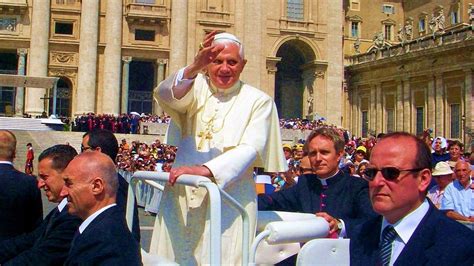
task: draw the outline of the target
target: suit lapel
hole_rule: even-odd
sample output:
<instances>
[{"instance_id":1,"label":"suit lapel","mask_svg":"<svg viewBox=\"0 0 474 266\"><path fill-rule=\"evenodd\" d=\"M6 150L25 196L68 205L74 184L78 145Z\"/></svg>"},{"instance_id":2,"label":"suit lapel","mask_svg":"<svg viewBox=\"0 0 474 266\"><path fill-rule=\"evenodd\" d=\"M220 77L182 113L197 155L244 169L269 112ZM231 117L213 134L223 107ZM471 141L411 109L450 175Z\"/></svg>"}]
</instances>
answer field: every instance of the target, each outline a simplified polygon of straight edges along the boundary
<instances>
[{"instance_id":1,"label":"suit lapel","mask_svg":"<svg viewBox=\"0 0 474 266\"><path fill-rule=\"evenodd\" d=\"M379 245L382 217L380 216L364 224L360 231L360 238L356 240L351 240L353 253L358 255L350 260L356 265L377 265L378 256L379 252Z\"/></svg>"},{"instance_id":2,"label":"suit lapel","mask_svg":"<svg viewBox=\"0 0 474 266\"><path fill-rule=\"evenodd\" d=\"M435 243L434 236L435 238L435 219L436 219L433 207L430 202L430 207L427 213L420 222L399 256L396 261L394 265L425 265L429 259L433 259L439 256L431 248Z\"/></svg>"},{"instance_id":3,"label":"suit lapel","mask_svg":"<svg viewBox=\"0 0 474 266\"><path fill-rule=\"evenodd\" d=\"M51 229L55 221L59 215L60 213L58 208L57 207L52 211L50 216L45 230L43 236L47 235Z\"/></svg>"}]
</instances>

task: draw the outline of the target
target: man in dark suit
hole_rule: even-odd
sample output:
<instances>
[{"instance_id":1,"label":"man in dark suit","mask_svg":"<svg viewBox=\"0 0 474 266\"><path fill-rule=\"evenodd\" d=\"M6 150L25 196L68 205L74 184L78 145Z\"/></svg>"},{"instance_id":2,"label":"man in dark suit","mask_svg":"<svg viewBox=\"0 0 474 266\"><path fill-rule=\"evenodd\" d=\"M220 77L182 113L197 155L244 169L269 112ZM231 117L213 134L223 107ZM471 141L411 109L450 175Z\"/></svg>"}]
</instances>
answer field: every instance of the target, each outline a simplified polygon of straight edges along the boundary
<instances>
[{"instance_id":1,"label":"man in dark suit","mask_svg":"<svg viewBox=\"0 0 474 266\"><path fill-rule=\"evenodd\" d=\"M42 221L43 216L41 196L40 190L37 187L37 183L34 177L27 175L16 170L13 166L13 161L15 157L17 140L15 136L12 132L5 130L1 130L0 133L0 222L0 241L25 233L33 231Z\"/></svg>"},{"instance_id":2,"label":"man in dark suit","mask_svg":"<svg viewBox=\"0 0 474 266\"><path fill-rule=\"evenodd\" d=\"M448 218L433 205L426 197L427 189L431 179L431 156L429 147L421 140L410 134L402 132L386 134L372 150L369 167L365 171L365 177L369 182L370 199L374 210L382 216L377 217L366 222L356 229L350 243L351 259L351 265L474 265L474 233L466 227Z\"/></svg>"},{"instance_id":3,"label":"man in dark suit","mask_svg":"<svg viewBox=\"0 0 474 266\"><path fill-rule=\"evenodd\" d=\"M81 146L81 152L89 150L99 151L107 155L115 162L117 155L119 149L118 142L115 136L111 131L107 130L99 129L94 130L94 131L84 134ZM125 218L128 191L129 184L123 176L117 173L118 183L119 181L119 186L117 194L117 203L118 206L122 211ZM132 233L137 242L140 242L140 232L138 214L138 210L137 205L135 200L134 207L133 220Z\"/></svg>"},{"instance_id":4,"label":"man in dark suit","mask_svg":"<svg viewBox=\"0 0 474 266\"><path fill-rule=\"evenodd\" d=\"M376 216L371 207L369 199L367 181L350 176L338 169L339 161L344 152L344 140L333 128L321 128L314 130L308 137L305 146L314 174L305 174L300 176L297 185L268 195L262 194L258 195L258 210L288 211L293 212L314 213L318 216L325 218L330 223L330 236L335 236L337 232L341 236L351 236L352 230L355 226Z\"/></svg>"},{"instance_id":5,"label":"man in dark suit","mask_svg":"<svg viewBox=\"0 0 474 266\"><path fill-rule=\"evenodd\" d=\"M38 187L43 189L47 198L51 202L58 203L58 206L49 213L40 225L31 233L25 234L0 242L0 264L5 265L63 265L69 251L72 239L81 222L80 218L69 214L66 205L68 201L59 195L64 184L62 173L68 164L77 154L76 150L72 147L68 145L55 145L43 151L39 157L38 172Z\"/></svg>"},{"instance_id":6,"label":"man in dark suit","mask_svg":"<svg viewBox=\"0 0 474 266\"><path fill-rule=\"evenodd\" d=\"M116 203L116 198L118 186L117 174L114 162L105 154L98 152L86 152L79 155L70 162L63 175L65 183L60 195L68 199L68 208L69 213L80 217L83 221L77 233L72 242L70 252L64 265L141 265L140 247L128 229L122 212Z\"/></svg>"}]
</instances>

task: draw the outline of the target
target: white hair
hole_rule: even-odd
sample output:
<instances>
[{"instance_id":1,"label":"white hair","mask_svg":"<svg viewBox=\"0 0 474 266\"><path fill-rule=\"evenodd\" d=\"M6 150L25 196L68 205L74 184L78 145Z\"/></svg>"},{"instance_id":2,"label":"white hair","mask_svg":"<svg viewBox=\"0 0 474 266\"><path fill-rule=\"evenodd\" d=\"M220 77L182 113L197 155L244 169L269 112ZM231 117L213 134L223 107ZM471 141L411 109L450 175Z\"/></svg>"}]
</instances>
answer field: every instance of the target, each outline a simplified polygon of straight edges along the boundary
<instances>
[{"instance_id":1,"label":"white hair","mask_svg":"<svg viewBox=\"0 0 474 266\"><path fill-rule=\"evenodd\" d=\"M239 55L243 61L245 59L244 48L240 40L234 35L229 33L223 32L224 33L219 33L215 35L213 42L213 44L219 44L217 43L224 44L233 44L238 45L239 49Z\"/></svg>"}]
</instances>

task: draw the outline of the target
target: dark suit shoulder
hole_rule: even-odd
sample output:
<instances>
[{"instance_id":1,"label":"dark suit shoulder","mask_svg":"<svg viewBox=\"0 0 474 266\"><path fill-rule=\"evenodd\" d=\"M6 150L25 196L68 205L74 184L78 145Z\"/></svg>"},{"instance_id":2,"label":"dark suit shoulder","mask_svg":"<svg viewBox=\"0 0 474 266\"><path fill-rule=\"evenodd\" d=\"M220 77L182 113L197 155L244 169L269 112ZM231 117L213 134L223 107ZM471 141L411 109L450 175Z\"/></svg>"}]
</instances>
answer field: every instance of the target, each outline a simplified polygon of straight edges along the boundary
<instances>
[{"instance_id":1,"label":"dark suit shoulder","mask_svg":"<svg viewBox=\"0 0 474 266\"><path fill-rule=\"evenodd\" d=\"M141 265L140 248L128 229L122 211L116 206L108 209L95 218L84 231L81 235L77 237L66 261L66 265L95 265L100 263L102 265Z\"/></svg>"}]
</instances>

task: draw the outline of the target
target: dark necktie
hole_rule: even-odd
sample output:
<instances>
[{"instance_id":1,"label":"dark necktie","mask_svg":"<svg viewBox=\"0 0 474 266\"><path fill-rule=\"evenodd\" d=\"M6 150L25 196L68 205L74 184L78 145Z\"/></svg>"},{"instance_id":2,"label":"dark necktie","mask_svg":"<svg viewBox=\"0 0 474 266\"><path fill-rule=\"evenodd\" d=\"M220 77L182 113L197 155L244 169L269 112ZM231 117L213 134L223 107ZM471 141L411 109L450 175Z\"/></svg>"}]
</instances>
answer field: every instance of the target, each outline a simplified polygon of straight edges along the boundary
<instances>
[{"instance_id":1,"label":"dark necktie","mask_svg":"<svg viewBox=\"0 0 474 266\"><path fill-rule=\"evenodd\" d=\"M382 233L382 240L380 248L380 256L379 256L381 264L383 266L389 265L391 257L392 246L392 242L394 241L397 236L397 233L393 227L393 226L390 225L386 227L385 228Z\"/></svg>"}]
</instances>

